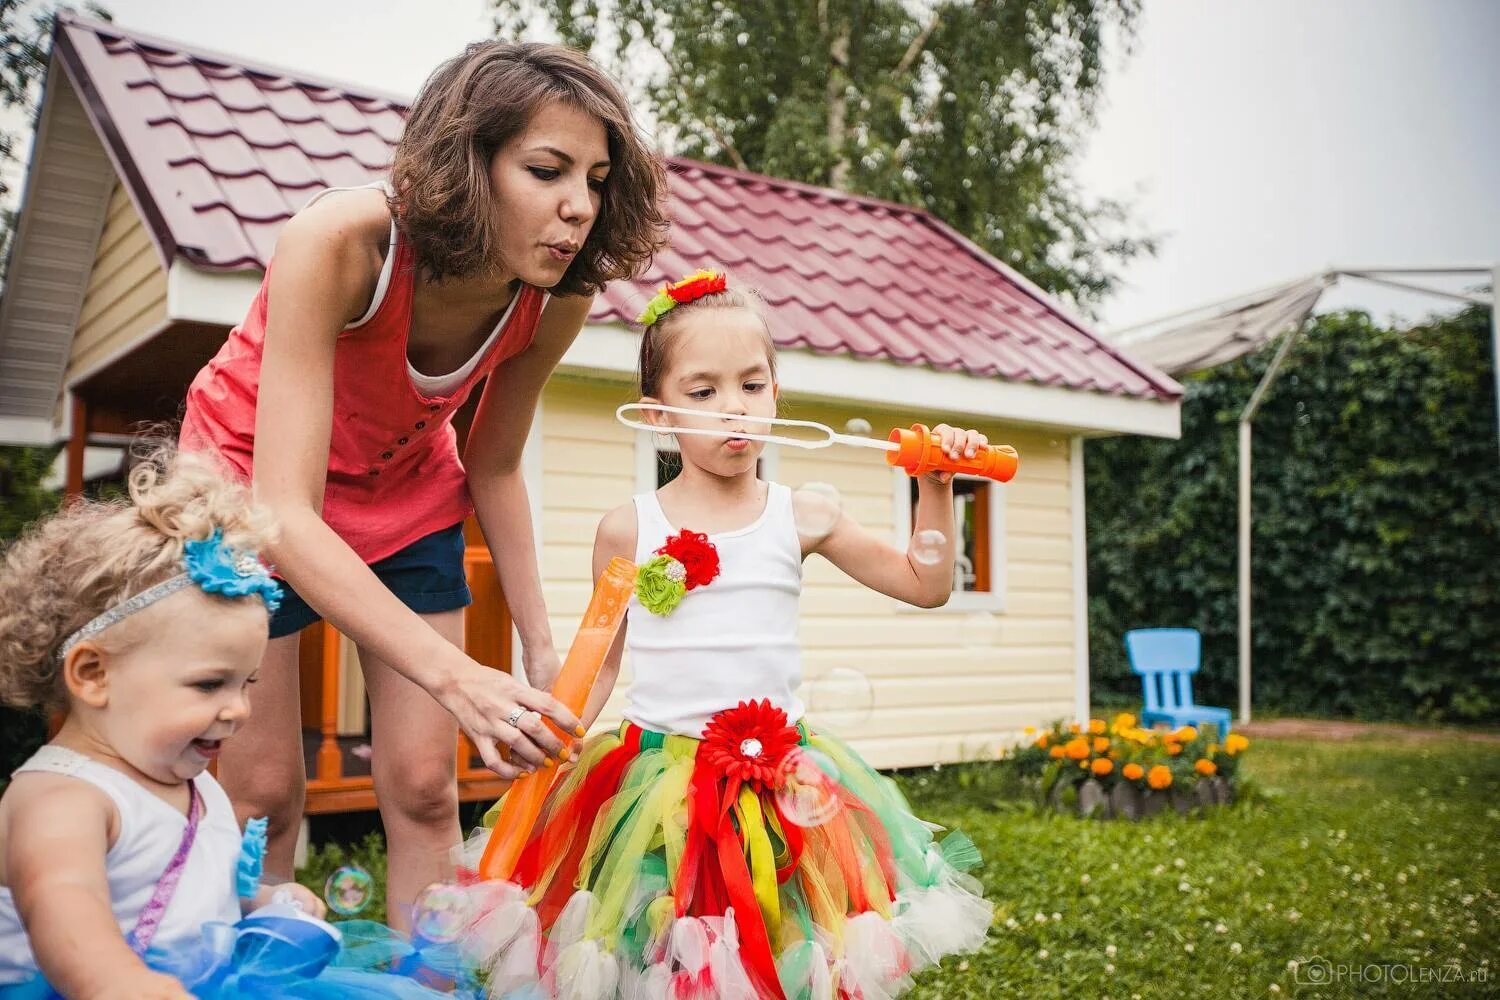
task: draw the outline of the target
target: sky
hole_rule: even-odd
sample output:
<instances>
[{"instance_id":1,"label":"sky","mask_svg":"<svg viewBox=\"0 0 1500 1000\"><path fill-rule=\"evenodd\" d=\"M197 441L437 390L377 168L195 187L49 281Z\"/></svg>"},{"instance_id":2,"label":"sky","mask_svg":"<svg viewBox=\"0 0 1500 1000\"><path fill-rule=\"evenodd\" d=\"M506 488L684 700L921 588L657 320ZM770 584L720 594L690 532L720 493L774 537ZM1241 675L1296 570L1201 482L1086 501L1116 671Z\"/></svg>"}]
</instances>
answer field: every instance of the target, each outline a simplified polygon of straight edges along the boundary
<instances>
[{"instance_id":1,"label":"sky","mask_svg":"<svg viewBox=\"0 0 1500 1000\"><path fill-rule=\"evenodd\" d=\"M1130 202L1137 227L1162 237L1159 255L1127 266L1121 288L1097 309L1102 328L1119 328L1336 266L1492 264L1500 258L1500 2L1494 0L1148 0L1130 51L1115 43L1097 121L1075 173L1085 194ZM429 71L468 41L491 34L488 5L481 0L269 0L234 4L193 0L113 0L105 4L120 25L215 50L402 95L414 94ZM1446 305L1439 301L1347 282L1324 299L1325 304L1414 319Z\"/></svg>"}]
</instances>

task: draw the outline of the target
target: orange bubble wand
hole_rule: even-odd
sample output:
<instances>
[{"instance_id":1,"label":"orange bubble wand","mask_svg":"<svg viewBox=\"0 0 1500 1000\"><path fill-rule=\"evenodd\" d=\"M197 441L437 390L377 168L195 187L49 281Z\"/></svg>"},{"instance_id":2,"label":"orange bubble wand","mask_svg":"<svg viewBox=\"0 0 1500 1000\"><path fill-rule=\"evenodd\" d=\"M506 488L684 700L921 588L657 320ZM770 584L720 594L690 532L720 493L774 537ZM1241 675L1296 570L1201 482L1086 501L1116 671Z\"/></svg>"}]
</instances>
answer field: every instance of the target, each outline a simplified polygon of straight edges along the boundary
<instances>
[{"instance_id":1,"label":"orange bubble wand","mask_svg":"<svg viewBox=\"0 0 1500 1000\"><path fill-rule=\"evenodd\" d=\"M883 451L888 465L900 467L912 477L935 471L967 474L1006 483L1018 472L1019 454L1009 445L988 445L978 450L972 458L951 458L942 450L940 437L923 424L915 423L910 429L894 428L886 440L836 432L825 424L813 421L712 412L651 403L628 403L616 408L616 419L630 428L660 433L682 434L761 441L812 450L824 448L837 444ZM763 424L807 432L807 437L746 431L672 425L658 426L626 416L632 411L642 413L649 411L684 415L702 421Z\"/></svg>"},{"instance_id":2,"label":"orange bubble wand","mask_svg":"<svg viewBox=\"0 0 1500 1000\"><path fill-rule=\"evenodd\" d=\"M581 714L621 626L636 582L636 566L628 560L617 556L610 561L596 585L581 626L573 642L551 693L575 715ZM516 779L509 788L479 864L478 874L484 879L507 879L511 876L541 812L542 805L558 773L556 769L542 769ZM574 737L546 718L543 722L566 744Z\"/></svg>"}]
</instances>

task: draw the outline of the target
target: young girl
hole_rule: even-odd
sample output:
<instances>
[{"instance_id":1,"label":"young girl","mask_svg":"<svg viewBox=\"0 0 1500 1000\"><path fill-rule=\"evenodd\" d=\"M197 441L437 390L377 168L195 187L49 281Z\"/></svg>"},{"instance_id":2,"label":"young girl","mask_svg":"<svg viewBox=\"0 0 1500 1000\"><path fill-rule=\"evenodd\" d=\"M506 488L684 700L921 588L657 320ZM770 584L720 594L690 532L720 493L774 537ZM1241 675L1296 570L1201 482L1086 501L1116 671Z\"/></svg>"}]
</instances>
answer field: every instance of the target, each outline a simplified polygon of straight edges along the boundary
<instances>
[{"instance_id":1,"label":"young girl","mask_svg":"<svg viewBox=\"0 0 1500 1000\"><path fill-rule=\"evenodd\" d=\"M280 592L254 554L269 538L266 516L250 505L246 489L225 483L205 462L161 454L133 469L129 502L81 503L42 523L8 550L0 578L0 698L9 705L66 712L58 734L17 770L0 803L0 988L41 977L66 998L175 998L189 996L176 979L151 971L141 956L196 945L207 922L229 923L283 891L307 913L322 915L322 901L301 886L243 887L251 898L236 899L243 837L226 794L205 769L250 715L249 692L266 645L266 622Z\"/></svg>"},{"instance_id":2,"label":"young girl","mask_svg":"<svg viewBox=\"0 0 1500 1000\"><path fill-rule=\"evenodd\" d=\"M667 485L607 514L598 529L593 556L596 575L617 555L643 566L626 624L584 714L592 721L611 691L624 645L630 647L634 674L622 729L589 739L576 766L561 776L518 863L513 881L526 889L547 942L539 959L550 989L567 982L569 997L874 998L899 994L917 968L982 944L992 914L976 883L959 871L979 861L971 842L956 834L939 846L896 789L838 740L801 722L798 604L804 558L817 552L864 585L912 605L939 607L950 594L954 557L914 559L830 510L802 510L787 487L756 478L761 444L734 434L770 432L762 420L777 412L776 358L759 300L706 271L669 289L647 309L640 358L641 401L704 412L704 418L646 410L660 431L700 426L718 435L677 434L683 471ZM954 536L951 475L937 474L921 480L914 529ZM968 455L987 443L983 434L939 426L945 452ZM507 948L472 947L493 969L510 972L526 935L513 935ZM505 938L480 920L473 937Z\"/></svg>"},{"instance_id":3,"label":"young girl","mask_svg":"<svg viewBox=\"0 0 1500 1000\"><path fill-rule=\"evenodd\" d=\"M246 317L189 388L181 437L185 449L217 451L275 512L282 530L270 553L288 590L271 624L255 718L222 758L220 773L241 815L270 817L268 860L274 870L289 870L306 788L298 681L298 632L323 616L356 643L371 703L374 784L388 840L391 911L399 921L420 889L443 875L447 850L459 836L455 749L460 725L490 768L504 778L555 763L576 748L554 737L542 714L570 732L579 721L546 694L559 667L542 596L520 458L545 380L577 336L596 292L608 281L638 274L665 240L665 168L641 137L619 88L583 55L557 45L477 42L434 72L411 107L387 185L324 192L285 225L261 288ZM469 603L463 521L477 515L521 642L526 681L478 663L463 650L463 607ZM479 387L484 387L460 458L453 418Z\"/></svg>"}]
</instances>

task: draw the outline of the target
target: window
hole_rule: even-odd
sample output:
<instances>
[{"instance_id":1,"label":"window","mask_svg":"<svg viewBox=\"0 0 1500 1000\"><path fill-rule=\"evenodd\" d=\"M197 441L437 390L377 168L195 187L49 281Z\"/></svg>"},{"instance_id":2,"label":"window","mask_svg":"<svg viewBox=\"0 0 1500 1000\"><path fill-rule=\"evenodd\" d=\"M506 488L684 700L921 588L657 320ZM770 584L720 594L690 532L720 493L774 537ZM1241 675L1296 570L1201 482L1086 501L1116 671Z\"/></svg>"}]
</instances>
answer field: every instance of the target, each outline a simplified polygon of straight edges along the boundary
<instances>
[{"instance_id":1,"label":"window","mask_svg":"<svg viewBox=\"0 0 1500 1000\"><path fill-rule=\"evenodd\" d=\"M1004 611L1005 580L1004 531L1004 487L990 480L959 476L953 482L954 520L957 538L954 572L954 592L944 610L969 611ZM899 470L892 470L895 477L895 505L896 546L903 548L910 544L912 525L918 494L918 481Z\"/></svg>"}]
</instances>

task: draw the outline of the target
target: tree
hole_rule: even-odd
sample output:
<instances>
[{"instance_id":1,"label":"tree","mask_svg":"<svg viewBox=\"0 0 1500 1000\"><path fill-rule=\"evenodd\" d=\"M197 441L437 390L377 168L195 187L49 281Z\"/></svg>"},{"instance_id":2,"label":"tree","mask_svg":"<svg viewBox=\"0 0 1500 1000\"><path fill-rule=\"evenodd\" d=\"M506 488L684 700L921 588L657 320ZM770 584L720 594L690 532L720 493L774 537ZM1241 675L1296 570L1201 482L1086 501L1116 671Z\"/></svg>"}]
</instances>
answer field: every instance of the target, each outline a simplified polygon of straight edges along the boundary
<instances>
[{"instance_id":1,"label":"tree","mask_svg":"<svg viewBox=\"0 0 1500 1000\"><path fill-rule=\"evenodd\" d=\"M1496 723L1500 716L1500 469L1495 462L1495 396L1488 309L1474 308L1407 328L1379 326L1362 312L1318 315L1287 357L1287 367L1256 416L1253 463L1253 697L1258 711ZM1187 379L1180 441L1124 437L1089 442L1085 453L1092 674L1096 690L1139 699L1141 687L1126 665L1121 637L1127 629L1167 625L1197 627L1203 636L1203 663L1194 694L1203 704L1233 704L1237 693L1237 420L1279 344Z\"/></svg>"},{"instance_id":2,"label":"tree","mask_svg":"<svg viewBox=\"0 0 1500 1000\"><path fill-rule=\"evenodd\" d=\"M1083 304L1098 301L1113 286L1120 263L1154 248L1151 239L1127 235L1127 209L1114 201L1090 201L1078 190L1069 173L1102 83L1104 41L1111 28L1128 40L1140 0L712 0L494 0L496 30L504 37L553 32L566 43L588 51L650 106L670 150L681 155L910 204L929 210L1044 287Z\"/></svg>"}]
</instances>

